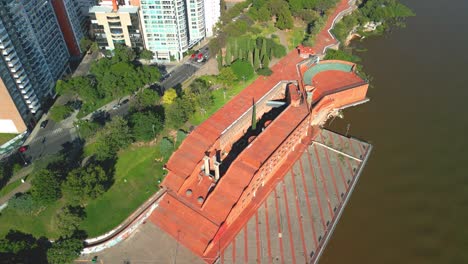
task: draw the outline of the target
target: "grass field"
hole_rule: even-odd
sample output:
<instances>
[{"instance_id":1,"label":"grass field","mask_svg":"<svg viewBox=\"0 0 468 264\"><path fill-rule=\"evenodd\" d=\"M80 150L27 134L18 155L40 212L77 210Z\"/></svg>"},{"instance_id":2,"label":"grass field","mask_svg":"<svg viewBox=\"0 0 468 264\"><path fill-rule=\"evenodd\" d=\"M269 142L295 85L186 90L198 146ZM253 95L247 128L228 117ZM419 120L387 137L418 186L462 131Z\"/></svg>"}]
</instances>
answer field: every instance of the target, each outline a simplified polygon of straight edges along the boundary
<instances>
[{"instance_id":1,"label":"grass field","mask_svg":"<svg viewBox=\"0 0 468 264\"><path fill-rule=\"evenodd\" d=\"M162 168L163 164L159 162L155 162L154 159L159 157L157 146L150 147L131 147L121 152L118 159L114 178L115 182L109 190L101 196L95 200L90 202L86 207L86 212L87 216L81 227L88 232L89 237L93 237L101 235L111 230L120 224L145 201L158 190L158 180L162 179L163 172Z\"/></svg>"},{"instance_id":2,"label":"grass field","mask_svg":"<svg viewBox=\"0 0 468 264\"><path fill-rule=\"evenodd\" d=\"M37 237L44 236L48 237L53 239L58 237L58 232L55 226L54 221L55 216L56 212L65 204L63 199L41 209L38 213L30 214L22 214L8 208L4 209L0 214L0 238L7 234L10 229L15 229L27 233L31 234Z\"/></svg>"},{"instance_id":3,"label":"grass field","mask_svg":"<svg viewBox=\"0 0 468 264\"><path fill-rule=\"evenodd\" d=\"M145 201L158 190L158 182L163 176L162 163L153 161L158 157L159 150L157 146L147 147L136 147L132 146L127 149L123 150L119 155L114 176L115 182L108 191L101 196L87 204L86 209L87 216L82 225L82 229L86 231L90 237L101 235L117 226L122 222ZM15 229L38 236L45 236L49 238L54 239L58 237L58 232L53 221L56 213L65 203L64 198L44 208L36 215L22 214L8 208L0 213L0 237L3 237L11 229ZM13 189L22 182L19 180L7 186L0 192L7 192L5 188Z\"/></svg>"},{"instance_id":4,"label":"grass field","mask_svg":"<svg viewBox=\"0 0 468 264\"><path fill-rule=\"evenodd\" d=\"M231 88L226 90L222 89L219 89L213 92L214 102L213 106L207 109L205 115L198 112L188 121L194 125L198 125L208 118L223 106L230 100L239 93L250 84L258 78L256 74L252 79L245 82L240 82L235 85Z\"/></svg>"},{"instance_id":5,"label":"grass field","mask_svg":"<svg viewBox=\"0 0 468 264\"><path fill-rule=\"evenodd\" d=\"M0 133L0 145L2 145L12 139L18 135L19 134L4 133Z\"/></svg>"},{"instance_id":6,"label":"grass field","mask_svg":"<svg viewBox=\"0 0 468 264\"><path fill-rule=\"evenodd\" d=\"M1 197L7 194L16 188L21 185L21 179L19 179L5 186L0 189L0 197Z\"/></svg>"}]
</instances>

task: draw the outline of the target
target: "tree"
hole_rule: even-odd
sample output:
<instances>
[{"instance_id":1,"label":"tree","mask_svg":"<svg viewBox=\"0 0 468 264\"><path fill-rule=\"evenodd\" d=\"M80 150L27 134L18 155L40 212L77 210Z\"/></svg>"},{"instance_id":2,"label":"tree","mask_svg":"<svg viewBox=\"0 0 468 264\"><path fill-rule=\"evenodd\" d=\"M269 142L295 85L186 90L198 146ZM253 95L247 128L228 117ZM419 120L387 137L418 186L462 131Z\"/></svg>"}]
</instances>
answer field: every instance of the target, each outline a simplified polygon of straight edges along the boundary
<instances>
[{"instance_id":1,"label":"tree","mask_svg":"<svg viewBox=\"0 0 468 264\"><path fill-rule=\"evenodd\" d=\"M259 50L257 47L255 50L254 48L253 56L254 54L253 59L253 66L255 70L259 68L260 68L260 57Z\"/></svg>"},{"instance_id":2,"label":"tree","mask_svg":"<svg viewBox=\"0 0 468 264\"><path fill-rule=\"evenodd\" d=\"M252 130L256 130L257 123L256 110L256 106L254 101L251 103L253 104L252 107L252 126L251 124Z\"/></svg>"},{"instance_id":3,"label":"tree","mask_svg":"<svg viewBox=\"0 0 468 264\"><path fill-rule=\"evenodd\" d=\"M85 216L84 208L77 206L70 206L70 205L62 208L58 211L55 217L57 227L61 235L65 237L69 237L73 235L78 229L82 221L84 220Z\"/></svg>"},{"instance_id":4,"label":"tree","mask_svg":"<svg viewBox=\"0 0 468 264\"><path fill-rule=\"evenodd\" d=\"M267 55L263 57L262 64L262 68L268 68L270 63L269 55L268 57Z\"/></svg>"},{"instance_id":5,"label":"tree","mask_svg":"<svg viewBox=\"0 0 468 264\"><path fill-rule=\"evenodd\" d=\"M141 111L145 109L150 108L156 105L159 101L160 100L159 96L154 90L150 89L144 89L144 90L136 94L135 98L132 102L132 108L137 111Z\"/></svg>"},{"instance_id":6,"label":"tree","mask_svg":"<svg viewBox=\"0 0 468 264\"><path fill-rule=\"evenodd\" d=\"M71 237L72 238L62 238L52 244L52 247L48 250L47 254L47 258L49 262L55 264L64 264L71 263L77 258L78 258L83 248L83 243L80 239Z\"/></svg>"},{"instance_id":7,"label":"tree","mask_svg":"<svg viewBox=\"0 0 468 264\"><path fill-rule=\"evenodd\" d=\"M160 141L159 148L160 153L165 160L168 160L171 154L173 153L174 149L174 144L169 138L165 137Z\"/></svg>"},{"instance_id":8,"label":"tree","mask_svg":"<svg viewBox=\"0 0 468 264\"><path fill-rule=\"evenodd\" d=\"M4 236L6 237L0 239L0 263L47 263L46 256L46 252L48 247L50 247L50 242L46 238L42 237L37 239L30 234L24 233L20 231L15 230L11 230Z\"/></svg>"},{"instance_id":9,"label":"tree","mask_svg":"<svg viewBox=\"0 0 468 264\"><path fill-rule=\"evenodd\" d=\"M81 52L85 52L89 47L92 43L92 41L85 37L83 37L80 41L79 45L80 47Z\"/></svg>"},{"instance_id":10,"label":"tree","mask_svg":"<svg viewBox=\"0 0 468 264\"><path fill-rule=\"evenodd\" d=\"M217 60L218 70L221 70L223 66L223 57L221 51L216 57Z\"/></svg>"},{"instance_id":11,"label":"tree","mask_svg":"<svg viewBox=\"0 0 468 264\"><path fill-rule=\"evenodd\" d=\"M224 58L225 62L225 65L229 66L231 64L232 60L232 54L230 45L229 44L226 48L226 53Z\"/></svg>"},{"instance_id":12,"label":"tree","mask_svg":"<svg viewBox=\"0 0 468 264\"><path fill-rule=\"evenodd\" d=\"M197 79L192 82L187 90L186 97L190 98L191 101L193 105L196 110L200 110L202 113L213 104L214 100L212 94L212 92L207 82L201 79Z\"/></svg>"},{"instance_id":13,"label":"tree","mask_svg":"<svg viewBox=\"0 0 468 264\"><path fill-rule=\"evenodd\" d=\"M54 105L50 110L49 115L50 113L50 118L54 121L58 123L59 122L70 116L73 111L73 109L71 106L65 105Z\"/></svg>"},{"instance_id":14,"label":"tree","mask_svg":"<svg viewBox=\"0 0 468 264\"><path fill-rule=\"evenodd\" d=\"M153 59L154 58L154 54L151 50L143 49L145 50L141 51L140 56L141 59L148 60L148 61Z\"/></svg>"},{"instance_id":15,"label":"tree","mask_svg":"<svg viewBox=\"0 0 468 264\"><path fill-rule=\"evenodd\" d=\"M287 29L291 29L293 26L293 19L290 11L285 5L284 7L280 9L279 13L277 15L276 27L282 30Z\"/></svg>"},{"instance_id":16,"label":"tree","mask_svg":"<svg viewBox=\"0 0 468 264\"><path fill-rule=\"evenodd\" d=\"M27 214L33 213L34 209L37 208L37 202L35 202L30 192L26 193L19 193L17 194L12 198L8 201L8 207L11 208L16 211L22 213L29 213Z\"/></svg>"},{"instance_id":17,"label":"tree","mask_svg":"<svg viewBox=\"0 0 468 264\"><path fill-rule=\"evenodd\" d=\"M249 62L240 60L236 60L231 66L232 70L236 76L238 80L243 80L243 81L251 79L254 75L254 70L252 66Z\"/></svg>"},{"instance_id":18,"label":"tree","mask_svg":"<svg viewBox=\"0 0 468 264\"><path fill-rule=\"evenodd\" d=\"M220 72L219 76L218 74L218 78L225 86L229 86L232 85L237 78L235 74L232 69L233 68L228 67L224 67Z\"/></svg>"},{"instance_id":19,"label":"tree","mask_svg":"<svg viewBox=\"0 0 468 264\"><path fill-rule=\"evenodd\" d=\"M126 46L125 45L117 44L114 49L113 51L114 55L113 54L112 60L114 63L123 62L131 62L136 59L136 54L134 50L133 49Z\"/></svg>"},{"instance_id":20,"label":"tree","mask_svg":"<svg viewBox=\"0 0 468 264\"><path fill-rule=\"evenodd\" d=\"M65 196L71 204L83 204L87 200L96 198L104 192L110 184L111 179L110 174L107 174L101 166L95 164L91 164L84 168L78 168L69 172L66 180L63 184L63 192Z\"/></svg>"},{"instance_id":21,"label":"tree","mask_svg":"<svg viewBox=\"0 0 468 264\"><path fill-rule=\"evenodd\" d=\"M130 117L130 123L129 121L131 127L132 133L136 140L141 141L149 141L155 138L155 137L163 128L163 122L162 117L151 111L147 111L145 112L137 112L133 113Z\"/></svg>"},{"instance_id":22,"label":"tree","mask_svg":"<svg viewBox=\"0 0 468 264\"><path fill-rule=\"evenodd\" d=\"M173 103L177 97L177 93L175 89L174 88L170 88L164 92L164 94L162 98L162 103L165 105L169 105L173 104Z\"/></svg>"},{"instance_id":23,"label":"tree","mask_svg":"<svg viewBox=\"0 0 468 264\"><path fill-rule=\"evenodd\" d=\"M45 203L49 203L56 200L61 197L60 182L57 175L49 170L43 169L38 171L34 174L34 178L32 182L31 194L34 200Z\"/></svg>"},{"instance_id":24,"label":"tree","mask_svg":"<svg viewBox=\"0 0 468 264\"><path fill-rule=\"evenodd\" d=\"M102 160L114 157L117 151L121 148L128 146L132 141L131 133L126 121L121 117L115 117L108 123L107 123L103 129L98 131L96 135L95 141L96 147L95 146L96 152L94 153L99 160Z\"/></svg>"},{"instance_id":25,"label":"tree","mask_svg":"<svg viewBox=\"0 0 468 264\"><path fill-rule=\"evenodd\" d=\"M176 98L172 104L165 106L165 121L167 126L175 129L180 127L190 118L194 111L194 107L190 99L186 97Z\"/></svg>"}]
</instances>

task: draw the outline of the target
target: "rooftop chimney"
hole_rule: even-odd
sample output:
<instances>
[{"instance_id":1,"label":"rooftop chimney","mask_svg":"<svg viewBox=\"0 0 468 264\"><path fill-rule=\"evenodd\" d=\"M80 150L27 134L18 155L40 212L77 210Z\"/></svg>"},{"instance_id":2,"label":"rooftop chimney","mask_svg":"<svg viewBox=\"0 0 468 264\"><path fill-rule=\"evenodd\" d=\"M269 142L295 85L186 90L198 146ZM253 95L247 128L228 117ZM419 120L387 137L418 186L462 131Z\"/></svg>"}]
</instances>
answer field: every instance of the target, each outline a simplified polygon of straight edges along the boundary
<instances>
[{"instance_id":1,"label":"rooftop chimney","mask_svg":"<svg viewBox=\"0 0 468 264\"><path fill-rule=\"evenodd\" d=\"M210 159L208 155L205 155L204 159L203 157L204 161L204 172L206 176L207 174L207 177L210 173Z\"/></svg>"},{"instance_id":2,"label":"rooftop chimney","mask_svg":"<svg viewBox=\"0 0 468 264\"><path fill-rule=\"evenodd\" d=\"M215 181L218 181L220 177L220 168L219 168L221 164L220 162L214 161L215 178Z\"/></svg>"},{"instance_id":3,"label":"rooftop chimney","mask_svg":"<svg viewBox=\"0 0 468 264\"><path fill-rule=\"evenodd\" d=\"M113 10L115 12L119 11L118 10L118 7L117 0L112 0Z\"/></svg>"}]
</instances>

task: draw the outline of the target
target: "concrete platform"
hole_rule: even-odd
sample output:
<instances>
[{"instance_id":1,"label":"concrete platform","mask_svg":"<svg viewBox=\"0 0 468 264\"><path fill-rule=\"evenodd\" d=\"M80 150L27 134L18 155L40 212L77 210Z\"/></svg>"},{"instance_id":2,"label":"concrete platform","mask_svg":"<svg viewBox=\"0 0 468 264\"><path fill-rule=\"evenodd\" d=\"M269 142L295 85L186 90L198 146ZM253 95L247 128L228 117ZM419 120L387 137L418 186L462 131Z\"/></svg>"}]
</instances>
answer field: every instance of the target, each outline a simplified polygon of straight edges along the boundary
<instances>
[{"instance_id":1,"label":"concrete platform","mask_svg":"<svg viewBox=\"0 0 468 264\"><path fill-rule=\"evenodd\" d=\"M193 254L165 232L161 230L151 223L147 222L139 227L130 237L116 245L101 252L91 255L87 255L83 256L74 263L91 263L93 256L98 256L98 263L105 264L156 264L169 263L174 264L178 263L182 264L187 263L200 264L205 263Z\"/></svg>"},{"instance_id":2,"label":"concrete platform","mask_svg":"<svg viewBox=\"0 0 468 264\"><path fill-rule=\"evenodd\" d=\"M283 179L270 194L257 212L248 222L231 243L221 254L220 263L316 263L330 236L359 177L360 172L363 167L371 149L370 145L356 139L346 137L323 129L322 132L295 163Z\"/></svg>"}]
</instances>

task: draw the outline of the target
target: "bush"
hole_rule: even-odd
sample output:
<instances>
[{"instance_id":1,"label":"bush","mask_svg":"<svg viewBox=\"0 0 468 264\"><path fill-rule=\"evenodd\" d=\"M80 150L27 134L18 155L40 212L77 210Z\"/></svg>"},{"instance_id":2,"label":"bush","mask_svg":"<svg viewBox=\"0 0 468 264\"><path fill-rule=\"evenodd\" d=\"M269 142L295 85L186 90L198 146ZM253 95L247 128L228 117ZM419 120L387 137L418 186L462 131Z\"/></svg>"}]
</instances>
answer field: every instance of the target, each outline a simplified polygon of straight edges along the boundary
<instances>
[{"instance_id":1,"label":"bush","mask_svg":"<svg viewBox=\"0 0 468 264\"><path fill-rule=\"evenodd\" d=\"M48 250L47 254L47 258L49 263L58 264L67 263L71 263L77 258L78 258L83 248L83 243L80 239L74 238L62 238L51 245L53 246Z\"/></svg>"},{"instance_id":2,"label":"bush","mask_svg":"<svg viewBox=\"0 0 468 264\"><path fill-rule=\"evenodd\" d=\"M34 178L32 182L31 194L34 200L39 202L48 203L52 202L56 200L61 197L60 180L59 182L58 175L48 170L43 169L39 171L34 174Z\"/></svg>"},{"instance_id":3,"label":"bush","mask_svg":"<svg viewBox=\"0 0 468 264\"><path fill-rule=\"evenodd\" d=\"M178 130L177 132L176 141L176 149L180 146L183 141L187 136L187 133L186 132L182 130Z\"/></svg>"},{"instance_id":4,"label":"bush","mask_svg":"<svg viewBox=\"0 0 468 264\"><path fill-rule=\"evenodd\" d=\"M163 121L161 117L155 113L151 111L147 111L145 112L137 112L133 113L130 117L130 124L134 138L138 141L149 141L156 137L156 136L163 128Z\"/></svg>"},{"instance_id":5,"label":"bush","mask_svg":"<svg viewBox=\"0 0 468 264\"><path fill-rule=\"evenodd\" d=\"M56 122L59 122L66 118L70 116L73 111L73 109L71 106L65 105L56 105L51 108L49 113L52 120Z\"/></svg>"},{"instance_id":6,"label":"bush","mask_svg":"<svg viewBox=\"0 0 468 264\"><path fill-rule=\"evenodd\" d=\"M238 80L248 80L254 77L254 70L252 66L249 62L241 60L236 60L231 66L232 69Z\"/></svg>"},{"instance_id":7,"label":"bush","mask_svg":"<svg viewBox=\"0 0 468 264\"><path fill-rule=\"evenodd\" d=\"M38 206L36 202L34 200L31 194L32 193L19 193L9 200L8 205L10 208L18 212L23 213L32 213L37 206Z\"/></svg>"},{"instance_id":8,"label":"bush","mask_svg":"<svg viewBox=\"0 0 468 264\"><path fill-rule=\"evenodd\" d=\"M161 140L161 141L159 145L159 150L161 154L165 160L168 160L174 150L174 144L169 138L165 137Z\"/></svg>"},{"instance_id":9,"label":"bush","mask_svg":"<svg viewBox=\"0 0 468 264\"><path fill-rule=\"evenodd\" d=\"M257 73L260 75L265 76L269 76L273 73L270 68L261 68L257 70Z\"/></svg>"}]
</instances>

